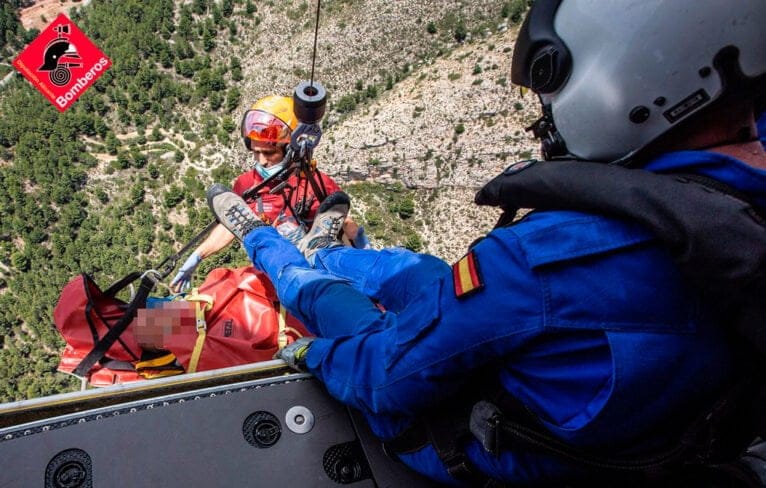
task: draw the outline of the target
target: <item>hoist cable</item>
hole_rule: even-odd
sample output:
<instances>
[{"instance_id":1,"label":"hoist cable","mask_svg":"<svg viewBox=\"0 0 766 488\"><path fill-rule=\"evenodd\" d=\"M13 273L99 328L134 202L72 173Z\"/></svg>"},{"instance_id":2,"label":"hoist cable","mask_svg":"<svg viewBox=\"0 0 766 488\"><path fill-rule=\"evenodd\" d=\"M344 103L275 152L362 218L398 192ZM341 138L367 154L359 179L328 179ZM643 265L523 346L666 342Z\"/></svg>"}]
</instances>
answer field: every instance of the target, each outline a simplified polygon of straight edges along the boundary
<instances>
[{"instance_id":1,"label":"hoist cable","mask_svg":"<svg viewBox=\"0 0 766 488\"><path fill-rule=\"evenodd\" d=\"M317 0L316 21L314 40L312 58L311 74L310 79L310 84L309 86L313 87L314 72L315 68L315 64L317 49L317 44L319 25L319 16L320 12L321 0Z\"/></svg>"}]
</instances>

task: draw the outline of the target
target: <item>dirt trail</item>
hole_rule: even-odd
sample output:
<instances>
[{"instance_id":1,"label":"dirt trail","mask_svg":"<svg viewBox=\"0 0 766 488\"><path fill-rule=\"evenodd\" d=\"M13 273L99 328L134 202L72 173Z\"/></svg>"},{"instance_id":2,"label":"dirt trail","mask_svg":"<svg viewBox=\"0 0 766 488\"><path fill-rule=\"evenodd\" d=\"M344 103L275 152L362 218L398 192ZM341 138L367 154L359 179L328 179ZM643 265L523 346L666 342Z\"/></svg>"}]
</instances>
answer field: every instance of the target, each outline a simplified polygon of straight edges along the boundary
<instances>
[{"instance_id":1,"label":"dirt trail","mask_svg":"<svg viewBox=\"0 0 766 488\"><path fill-rule=\"evenodd\" d=\"M32 5L21 10L20 15L20 20L24 28L28 30L34 28L42 31L45 27L61 13L68 14L70 8L75 7L82 7L89 4L91 0L75 0L77 1L67 0L63 1L59 0L39 0Z\"/></svg>"},{"instance_id":2,"label":"dirt trail","mask_svg":"<svg viewBox=\"0 0 766 488\"><path fill-rule=\"evenodd\" d=\"M10 81L10 80L15 73L15 71L11 71L1 79L0 80L0 88L1 88Z\"/></svg>"}]
</instances>

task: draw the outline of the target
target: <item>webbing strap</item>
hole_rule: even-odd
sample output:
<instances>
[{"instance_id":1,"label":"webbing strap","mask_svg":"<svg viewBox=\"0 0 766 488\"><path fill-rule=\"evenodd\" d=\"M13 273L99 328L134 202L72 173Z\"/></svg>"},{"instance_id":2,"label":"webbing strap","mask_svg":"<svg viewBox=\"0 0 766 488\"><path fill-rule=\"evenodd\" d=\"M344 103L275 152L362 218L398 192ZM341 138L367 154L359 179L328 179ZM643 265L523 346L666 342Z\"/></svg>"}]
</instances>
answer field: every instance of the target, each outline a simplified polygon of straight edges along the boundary
<instances>
[{"instance_id":1,"label":"webbing strap","mask_svg":"<svg viewBox=\"0 0 766 488\"><path fill-rule=\"evenodd\" d=\"M172 376L178 375L183 373L183 369L173 368L171 369L150 369L144 370L138 373L144 378L147 379L154 379Z\"/></svg>"},{"instance_id":2,"label":"webbing strap","mask_svg":"<svg viewBox=\"0 0 766 488\"><path fill-rule=\"evenodd\" d=\"M98 331L93 321L92 314L95 314L99 319L107 328L111 327L110 322L94 304L94 298L91 292L91 286L98 288L92 278L86 273L82 273L84 284L84 288L87 298L85 310L85 317L92 335L94 345L98 343L99 339ZM133 272L112 285L106 290L101 293L105 297L115 298L116 294L141 276L139 272ZM138 359L136 354L119 336L116 340L131 357ZM104 363L111 358L102 357L98 361L105 367ZM121 369L119 368L110 368L113 369Z\"/></svg>"},{"instance_id":3,"label":"webbing strap","mask_svg":"<svg viewBox=\"0 0 766 488\"><path fill-rule=\"evenodd\" d=\"M286 315L287 312L284 306L281 304L279 305L278 322L278 335L277 342L279 350L283 349L287 344L287 338Z\"/></svg>"},{"instance_id":4,"label":"webbing strap","mask_svg":"<svg viewBox=\"0 0 766 488\"><path fill-rule=\"evenodd\" d=\"M472 422L473 432L488 452L495 452L516 447L547 453L585 467L611 471L632 472L651 472L679 461L686 452L687 445L677 444L652 455L641 457L621 458L604 456L570 445L547 432L506 418L497 407L486 401L480 401L474 407ZM477 436L477 430L482 433Z\"/></svg>"},{"instance_id":5,"label":"webbing strap","mask_svg":"<svg viewBox=\"0 0 766 488\"><path fill-rule=\"evenodd\" d=\"M197 365L203 348L206 337L206 329L198 329L198 335L192 354L189 365L188 372L192 373L196 372Z\"/></svg>"},{"instance_id":6,"label":"webbing strap","mask_svg":"<svg viewBox=\"0 0 766 488\"><path fill-rule=\"evenodd\" d=\"M84 377L90 370L106 353L132 321L138 308L145 305L147 297L153 288L155 283L152 277L147 275L142 278L139 288L136 294L129 304L127 309L124 314L119 320L95 346L73 371L74 375Z\"/></svg>"},{"instance_id":7,"label":"webbing strap","mask_svg":"<svg viewBox=\"0 0 766 488\"><path fill-rule=\"evenodd\" d=\"M448 474L454 479L469 483L471 487L490 486L491 480L473 465L464 451L463 445L470 434L468 423L468 414L464 412L447 411L437 413L425 419L418 421L395 437L383 443L383 449L389 456L416 452L426 446L431 445L444 465Z\"/></svg>"},{"instance_id":8,"label":"webbing strap","mask_svg":"<svg viewBox=\"0 0 766 488\"><path fill-rule=\"evenodd\" d=\"M168 353L161 356L149 359L139 361L135 363L134 368L137 371L142 369L153 368L157 368L169 366L176 360L176 356L172 353L168 352Z\"/></svg>"},{"instance_id":9,"label":"webbing strap","mask_svg":"<svg viewBox=\"0 0 766 488\"><path fill-rule=\"evenodd\" d=\"M159 272L162 279L166 278L175 268L178 261L181 256L194 247L214 229L218 224L218 220L215 219L207 225L203 230L194 237L176 253L166 258L155 268L161 271Z\"/></svg>"},{"instance_id":10,"label":"webbing strap","mask_svg":"<svg viewBox=\"0 0 766 488\"><path fill-rule=\"evenodd\" d=\"M198 334L189 364L188 371L190 373L196 372L199 359L200 358L206 337L206 331L207 329L205 317L205 312L211 310L213 305L213 296L207 295L199 294L197 289L193 289L191 294L185 297L185 301L190 301L195 303L195 309L196 329Z\"/></svg>"},{"instance_id":11,"label":"webbing strap","mask_svg":"<svg viewBox=\"0 0 766 488\"><path fill-rule=\"evenodd\" d=\"M135 371L141 376L146 379L151 379L176 375L181 374L185 372L182 366L178 364L176 356L172 352L160 350L155 351L144 351L142 359L135 364Z\"/></svg>"}]
</instances>

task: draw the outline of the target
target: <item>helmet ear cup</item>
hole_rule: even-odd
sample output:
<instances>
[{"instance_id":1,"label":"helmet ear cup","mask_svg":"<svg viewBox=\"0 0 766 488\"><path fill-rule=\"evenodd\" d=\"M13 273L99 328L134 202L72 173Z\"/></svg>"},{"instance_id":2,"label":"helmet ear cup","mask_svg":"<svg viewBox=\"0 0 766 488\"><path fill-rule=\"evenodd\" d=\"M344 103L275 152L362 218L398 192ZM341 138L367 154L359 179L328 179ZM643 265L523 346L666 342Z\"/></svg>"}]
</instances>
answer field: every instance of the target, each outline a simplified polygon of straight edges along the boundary
<instances>
[{"instance_id":1,"label":"helmet ear cup","mask_svg":"<svg viewBox=\"0 0 766 488\"><path fill-rule=\"evenodd\" d=\"M529 67L529 76L530 88L535 92L541 94L549 94L558 90L569 76L571 67L571 61L568 50L563 47L559 47L554 44L547 44L537 50L531 60Z\"/></svg>"},{"instance_id":2,"label":"helmet ear cup","mask_svg":"<svg viewBox=\"0 0 766 488\"><path fill-rule=\"evenodd\" d=\"M557 32L555 26L555 18L563 0L537 0L531 7L519 31L513 52L511 71L511 78L514 84L527 87L539 94L551 93L561 86L568 76L571 65L571 57L567 47Z\"/></svg>"}]
</instances>

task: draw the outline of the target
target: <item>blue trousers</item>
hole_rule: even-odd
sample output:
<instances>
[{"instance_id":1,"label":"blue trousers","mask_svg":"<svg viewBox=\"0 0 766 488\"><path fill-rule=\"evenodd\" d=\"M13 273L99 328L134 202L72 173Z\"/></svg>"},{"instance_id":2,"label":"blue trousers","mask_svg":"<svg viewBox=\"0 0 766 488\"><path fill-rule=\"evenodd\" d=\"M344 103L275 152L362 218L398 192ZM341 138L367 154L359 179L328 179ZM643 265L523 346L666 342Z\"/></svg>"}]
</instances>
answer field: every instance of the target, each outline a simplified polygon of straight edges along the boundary
<instances>
[{"instance_id":1,"label":"blue trousers","mask_svg":"<svg viewBox=\"0 0 766 488\"><path fill-rule=\"evenodd\" d=\"M342 247L319 250L313 268L293 245L271 229L265 227L256 229L245 238L245 248L255 267L269 275L284 306L319 337L330 338L363 332L379 326L385 314L373 302L379 303L389 312L399 313L425 288L433 283L434 279L450 272L449 264L431 255L419 254L400 248L378 250Z\"/></svg>"},{"instance_id":2,"label":"blue trousers","mask_svg":"<svg viewBox=\"0 0 766 488\"><path fill-rule=\"evenodd\" d=\"M398 248L386 249L381 251L343 247L321 250L317 253L313 269L295 246L283 238L270 225L255 229L245 237L244 246L255 267L269 276L275 286L281 303L313 333L319 337L309 350L307 365L312 373L324 382L324 373L334 370L328 365L323 369L311 353L318 350L317 343L330 341L353 350L362 349L346 343L360 338L369 346L372 341L393 346L399 312L405 309L409 303L416 300L444 276L450 274L450 266L439 258ZM358 395L345 395L336 388L331 393L342 401L358 408L364 413L373 432L384 439L393 437L412 423L414 416L376 413L376 405L360 405ZM446 472L435 451L430 446L418 453L401 456L403 461L417 471L450 485L457 484ZM374 369L365 367L366 357L356 356L348 359L350 364L355 364L361 369ZM376 306L375 301L384 306L385 312Z\"/></svg>"},{"instance_id":3,"label":"blue trousers","mask_svg":"<svg viewBox=\"0 0 766 488\"><path fill-rule=\"evenodd\" d=\"M324 383L333 396L367 414L401 415L411 418L460 387L455 375L465 377L481 353L472 350L462 362L443 357L442 348L463 348L463 335L454 334L447 340L431 335L423 346L428 354L408 354L438 320L440 312L439 297L450 294L442 290L448 283L451 287L450 266L438 258L399 249L380 251L341 247L318 251L313 269L296 248L272 229L264 227L256 229L245 237L244 246L255 267L270 276L282 304L316 336L307 356L307 368ZM419 375L425 370L439 369L446 381L425 381ZM375 433L384 435L399 425L395 423ZM372 300L378 301L386 310L381 310Z\"/></svg>"}]
</instances>

